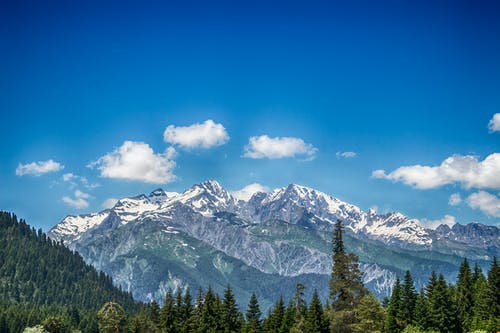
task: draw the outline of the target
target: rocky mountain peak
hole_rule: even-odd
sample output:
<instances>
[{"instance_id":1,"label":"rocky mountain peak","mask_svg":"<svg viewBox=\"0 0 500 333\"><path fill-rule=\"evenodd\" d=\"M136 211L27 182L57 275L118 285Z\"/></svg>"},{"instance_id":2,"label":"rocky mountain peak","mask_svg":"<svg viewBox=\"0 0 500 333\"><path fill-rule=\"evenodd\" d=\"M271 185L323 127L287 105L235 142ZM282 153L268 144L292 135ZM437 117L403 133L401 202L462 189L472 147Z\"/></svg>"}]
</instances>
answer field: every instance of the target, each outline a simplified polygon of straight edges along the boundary
<instances>
[{"instance_id":1,"label":"rocky mountain peak","mask_svg":"<svg viewBox=\"0 0 500 333\"><path fill-rule=\"evenodd\" d=\"M167 195L165 191L161 188L158 188L154 190L150 193L149 197L162 197Z\"/></svg>"}]
</instances>

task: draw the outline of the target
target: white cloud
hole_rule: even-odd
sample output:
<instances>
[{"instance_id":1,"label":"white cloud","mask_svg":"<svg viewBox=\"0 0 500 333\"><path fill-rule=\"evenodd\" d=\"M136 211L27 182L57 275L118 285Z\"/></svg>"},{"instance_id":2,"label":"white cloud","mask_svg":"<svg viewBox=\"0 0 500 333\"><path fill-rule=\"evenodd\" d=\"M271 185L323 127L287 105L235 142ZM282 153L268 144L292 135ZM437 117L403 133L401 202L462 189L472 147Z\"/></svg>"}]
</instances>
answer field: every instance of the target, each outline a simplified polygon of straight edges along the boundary
<instances>
[{"instance_id":1,"label":"white cloud","mask_svg":"<svg viewBox=\"0 0 500 333\"><path fill-rule=\"evenodd\" d=\"M72 173L65 173L63 176L63 180L64 182L68 182L74 179L75 179L75 175Z\"/></svg>"},{"instance_id":2,"label":"white cloud","mask_svg":"<svg viewBox=\"0 0 500 333\"><path fill-rule=\"evenodd\" d=\"M453 193L449 198L449 205L454 206L455 206L459 205L462 201L462 199L459 193Z\"/></svg>"},{"instance_id":3,"label":"white cloud","mask_svg":"<svg viewBox=\"0 0 500 333\"><path fill-rule=\"evenodd\" d=\"M467 204L472 208L481 210L485 214L494 217L500 217L500 200L497 196L484 191L480 191L471 194L467 199Z\"/></svg>"},{"instance_id":4,"label":"white cloud","mask_svg":"<svg viewBox=\"0 0 500 333\"><path fill-rule=\"evenodd\" d=\"M485 158L483 161L479 161L477 157L469 155L464 156L460 155L454 155L446 159L438 166L424 166L420 165L406 166L401 167L387 174L384 170L374 170L371 177L391 180L397 182L401 182L419 189L429 189L448 184L460 183L466 188L483 188L500 189L500 153L493 153Z\"/></svg>"},{"instance_id":5,"label":"white cloud","mask_svg":"<svg viewBox=\"0 0 500 333\"><path fill-rule=\"evenodd\" d=\"M239 190L232 192L232 195L238 199L242 200L247 201L256 193L261 192L268 192L269 188L265 186L258 183L252 183Z\"/></svg>"},{"instance_id":6,"label":"white cloud","mask_svg":"<svg viewBox=\"0 0 500 333\"><path fill-rule=\"evenodd\" d=\"M109 209L115 206L115 205L118 201L118 199L114 198L108 198L102 203L102 207L106 209Z\"/></svg>"},{"instance_id":7,"label":"white cloud","mask_svg":"<svg viewBox=\"0 0 500 333\"><path fill-rule=\"evenodd\" d=\"M450 215L446 215L441 219L434 220L430 220L424 219L420 220L420 224L426 228L432 229L436 229L439 226L443 224L447 225L451 228L456 222L455 217Z\"/></svg>"},{"instance_id":8,"label":"white cloud","mask_svg":"<svg viewBox=\"0 0 500 333\"><path fill-rule=\"evenodd\" d=\"M63 174L62 178L65 183L68 183L70 188L74 188L80 185L84 186L86 188L91 190L100 186L98 183L90 183L86 177L76 175L72 173L66 173L64 174Z\"/></svg>"},{"instance_id":9,"label":"white cloud","mask_svg":"<svg viewBox=\"0 0 500 333\"><path fill-rule=\"evenodd\" d=\"M305 156L307 160L313 160L318 149L310 144L306 144L302 139L293 137L278 137L272 138L266 135L261 136L256 136L250 137L249 142L244 148L244 157L256 159L266 158L273 159L292 157L299 155Z\"/></svg>"},{"instance_id":10,"label":"white cloud","mask_svg":"<svg viewBox=\"0 0 500 333\"><path fill-rule=\"evenodd\" d=\"M379 169L378 170L374 170L372 173L372 177L375 178L386 178L385 171L386 170Z\"/></svg>"},{"instance_id":11,"label":"white cloud","mask_svg":"<svg viewBox=\"0 0 500 333\"><path fill-rule=\"evenodd\" d=\"M149 183L168 183L172 181L177 177L172 173L176 163L172 159L175 155L175 148L169 147L164 154L155 154L153 150L148 144L141 142L125 141L122 146L107 154L101 157L96 161L90 164L89 167L99 169L102 177L131 180L143 181Z\"/></svg>"},{"instance_id":12,"label":"white cloud","mask_svg":"<svg viewBox=\"0 0 500 333\"><path fill-rule=\"evenodd\" d=\"M90 198L90 195L79 190L74 191L74 198L69 197L65 195L62 199L65 203L74 208L79 209L87 208L89 205L88 201L86 199Z\"/></svg>"},{"instance_id":13,"label":"white cloud","mask_svg":"<svg viewBox=\"0 0 500 333\"><path fill-rule=\"evenodd\" d=\"M164 132L164 141L173 144L181 146L181 147L190 149L195 148L208 148L222 145L228 141L229 137L227 132L223 125L215 123L213 120L209 119L202 123L196 123L189 126L179 126L169 125Z\"/></svg>"},{"instance_id":14,"label":"white cloud","mask_svg":"<svg viewBox=\"0 0 500 333\"><path fill-rule=\"evenodd\" d=\"M340 158L340 157L345 158L353 158L357 156L357 153L352 151L349 151L341 152L340 151L336 153L336 156Z\"/></svg>"},{"instance_id":15,"label":"white cloud","mask_svg":"<svg viewBox=\"0 0 500 333\"><path fill-rule=\"evenodd\" d=\"M496 113L490 121L489 120L488 127L490 132L499 132L500 130L500 113Z\"/></svg>"},{"instance_id":16,"label":"white cloud","mask_svg":"<svg viewBox=\"0 0 500 333\"><path fill-rule=\"evenodd\" d=\"M16 169L16 175L19 176L28 175L39 176L46 173L60 171L65 167L59 163L49 159L50 160L44 161L33 162L28 164L23 164L19 163L18 167Z\"/></svg>"}]
</instances>

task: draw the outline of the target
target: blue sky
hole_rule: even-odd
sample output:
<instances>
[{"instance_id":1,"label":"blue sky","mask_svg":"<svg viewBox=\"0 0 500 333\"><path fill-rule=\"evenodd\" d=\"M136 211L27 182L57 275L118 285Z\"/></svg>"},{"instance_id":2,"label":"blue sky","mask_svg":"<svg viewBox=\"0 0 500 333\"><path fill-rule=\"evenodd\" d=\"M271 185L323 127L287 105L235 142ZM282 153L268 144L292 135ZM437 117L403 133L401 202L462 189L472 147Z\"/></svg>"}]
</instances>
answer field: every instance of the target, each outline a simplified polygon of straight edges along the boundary
<instances>
[{"instance_id":1,"label":"blue sky","mask_svg":"<svg viewBox=\"0 0 500 333\"><path fill-rule=\"evenodd\" d=\"M498 2L428 1L262 2L147 2L27 2L17 1L0 3L0 108L3 126L0 132L0 209L12 211L45 231L67 215L99 211L107 199L147 193L158 187L178 192L207 179L214 179L233 192L255 182L270 189L296 183L313 187L366 209L377 206L380 212L397 211L422 220L467 223L473 221L496 225L500 222L500 114L500 65L500 7Z\"/></svg>"}]
</instances>

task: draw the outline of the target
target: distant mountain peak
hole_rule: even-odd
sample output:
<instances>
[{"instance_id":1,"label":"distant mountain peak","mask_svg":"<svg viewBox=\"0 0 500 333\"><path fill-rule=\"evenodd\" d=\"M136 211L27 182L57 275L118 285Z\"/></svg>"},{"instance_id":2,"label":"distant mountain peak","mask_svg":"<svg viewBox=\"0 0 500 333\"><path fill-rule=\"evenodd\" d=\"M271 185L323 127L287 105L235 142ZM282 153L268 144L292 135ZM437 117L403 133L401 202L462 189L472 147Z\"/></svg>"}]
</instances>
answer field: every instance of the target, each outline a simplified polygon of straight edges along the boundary
<instances>
[{"instance_id":1,"label":"distant mountain peak","mask_svg":"<svg viewBox=\"0 0 500 333\"><path fill-rule=\"evenodd\" d=\"M218 181L214 180L215 179L211 179L206 181L205 181L200 184L202 186L208 189L218 190L217 191L223 190L223 188Z\"/></svg>"},{"instance_id":2,"label":"distant mountain peak","mask_svg":"<svg viewBox=\"0 0 500 333\"><path fill-rule=\"evenodd\" d=\"M161 188L158 188L154 190L150 193L149 197L167 196L165 195L167 195L165 191Z\"/></svg>"},{"instance_id":3,"label":"distant mountain peak","mask_svg":"<svg viewBox=\"0 0 500 333\"><path fill-rule=\"evenodd\" d=\"M379 215L375 210L371 209L366 213L358 207L315 189L305 186L292 183L267 193L255 193L249 201L238 200L217 181L212 179L194 185L182 193L166 192L160 188L155 189L147 196L143 194L135 197L121 199L110 211L124 224L128 223L148 214L165 213L177 205L186 205L195 212L207 218L226 212L237 215L253 224L274 220L306 226L311 223L317 228L330 228L337 219L341 219L347 227L357 234L362 234L385 243L399 242L404 246L429 246L433 243L435 235L442 237L453 234L455 238L465 242L467 236L487 237L488 242L492 242L499 228L473 223L464 226L456 224L451 228L440 227L435 230L425 228L416 220L410 218L399 212L394 212ZM75 237L101 223L109 214L109 210L99 213L66 218L59 224L60 234L67 238Z\"/></svg>"},{"instance_id":4,"label":"distant mountain peak","mask_svg":"<svg viewBox=\"0 0 500 333\"><path fill-rule=\"evenodd\" d=\"M420 281L426 280L431 268L446 266L447 274L455 274L456 261L452 256L467 256L472 260L486 260L500 253L500 229L475 223L464 225L455 225L451 228L443 226L435 230L425 228L416 220L397 212L380 215L374 210L364 211L354 205L312 188L295 184L290 184L267 193L256 193L247 201L239 200L213 179L192 186L181 193L170 193L160 189L154 190L151 194L122 199L112 208L99 213L66 217L48 233L51 238L62 240L71 248L76 250L90 263L112 275L118 283L132 291L143 300L162 299L166 290L195 283L235 283L248 279L247 288L254 288L265 280L262 274L272 274L285 282L290 278L312 274L326 280L331 267L331 231L336 220L341 219L346 229L346 243L355 251L359 251L361 266L366 273L365 280L377 292L386 294L394 283L397 274L411 268L412 258L418 258L420 265L414 267Z\"/></svg>"}]
</instances>

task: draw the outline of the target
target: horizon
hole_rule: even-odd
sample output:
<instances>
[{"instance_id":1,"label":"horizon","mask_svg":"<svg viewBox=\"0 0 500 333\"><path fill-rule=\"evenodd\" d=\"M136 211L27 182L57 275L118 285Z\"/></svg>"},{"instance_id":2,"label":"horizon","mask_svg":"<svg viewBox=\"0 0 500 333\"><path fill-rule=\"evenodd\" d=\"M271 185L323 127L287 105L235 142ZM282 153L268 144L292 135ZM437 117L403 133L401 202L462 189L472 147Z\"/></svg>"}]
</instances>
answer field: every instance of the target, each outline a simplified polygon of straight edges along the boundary
<instances>
[{"instance_id":1,"label":"horizon","mask_svg":"<svg viewBox=\"0 0 500 333\"><path fill-rule=\"evenodd\" d=\"M295 183L290 183L286 185L272 189L268 189L264 191L260 189L252 188L247 191L243 189L239 191L229 191L215 179L207 179L207 180L194 184L180 192L170 192L166 191L161 187L156 187L148 193L146 192L133 195L117 199L109 203L111 205L98 211L80 214L72 214L68 215L51 228L51 229L63 222L66 217L71 216L91 215L112 209L120 200L127 199L134 199L143 196L148 197L153 196L155 192L162 191L167 196L167 200L173 199L177 196L187 192L194 187L213 182L217 183L224 190L235 199L248 202L254 194L261 193L269 194L272 192L286 189L291 186L295 186L312 190L318 192L316 189ZM429 223L430 221L423 221L413 218L410 216L405 216L410 220L414 220L424 228L428 229L435 230L440 226L445 226L452 227L457 224L464 226L470 224L481 224L481 223L473 221L466 223L460 223L452 221L443 221L443 223ZM394 214L402 214L398 211L391 211L381 212L377 211L377 207L371 207L367 210L360 209L366 214L370 214L371 211L380 216ZM342 201L338 198L328 193L318 191L321 193ZM254 184L250 184L248 187ZM350 204L352 203L344 202Z\"/></svg>"},{"instance_id":2,"label":"horizon","mask_svg":"<svg viewBox=\"0 0 500 333\"><path fill-rule=\"evenodd\" d=\"M10 211L46 232L66 216L100 211L116 200L160 187L166 191L179 192L206 179L215 179L231 192L280 188L285 184L301 184L355 205L366 212L372 207L381 213L395 211L428 225L476 222L500 227L500 40L499 3L455 1L407 3L391 1L382 4L367 2L361 6L348 2L322 3L264 4L201 3L196 5L173 3L140 4L56 3L46 4L2 3L0 13L0 37L6 51L0 54L0 86L4 92L0 99L4 127L0 134L0 209Z\"/></svg>"}]
</instances>

